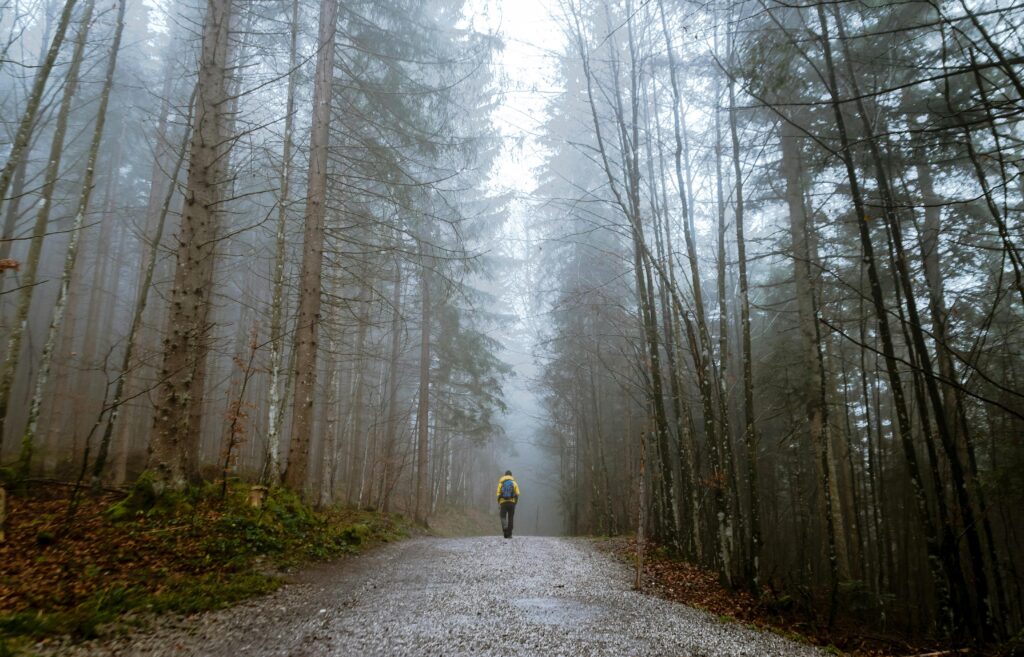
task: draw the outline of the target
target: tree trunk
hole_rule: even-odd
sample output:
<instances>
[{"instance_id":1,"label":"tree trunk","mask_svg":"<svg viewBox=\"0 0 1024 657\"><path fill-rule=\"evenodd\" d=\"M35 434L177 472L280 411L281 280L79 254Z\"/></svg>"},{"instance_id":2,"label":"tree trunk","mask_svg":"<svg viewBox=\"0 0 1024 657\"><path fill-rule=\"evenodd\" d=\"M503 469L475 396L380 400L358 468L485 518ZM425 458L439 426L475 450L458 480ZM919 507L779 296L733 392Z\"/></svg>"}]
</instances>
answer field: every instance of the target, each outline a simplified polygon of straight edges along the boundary
<instances>
[{"instance_id":1,"label":"tree trunk","mask_svg":"<svg viewBox=\"0 0 1024 657\"><path fill-rule=\"evenodd\" d=\"M158 392L148 466L155 490L182 489L187 485L190 465L195 463L198 455L190 453L189 437L195 429L190 426L196 408L204 401L192 396L203 376L208 344L210 296L213 278L216 242L222 210L221 205L230 141L225 133L228 92L227 65L232 5L230 0L208 0L204 21L196 97L196 125L192 135L185 199L176 255L176 263Z\"/></svg>"},{"instance_id":2,"label":"tree trunk","mask_svg":"<svg viewBox=\"0 0 1024 657\"><path fill-rule=\"evenodd\" d=\"M15 320L8 337L7 349L0 378L0 450L2 448L13 385L22 354L22 341L28 328L30 306L36 284L42 250L47 231L64 148L67 126L82 64L95 2L88 0L80 24L59 110L48 159L41 199L25 264L21 279ZM12 161L20 157L17 140L11 153ZM7 190L6 179L0 187L0 200Z\"/></svg>"},{"instance_id":3,"label":"tree trunk","mask_svg":"<svg viewBox=\"0 0 1024 657\"><path fill-rule=\"evenodd\" d=\"M358 313L358 323L354 354L352 359L353 393L351 400L351 414L350 453L352 457L349 462L348 481L348 502L360 505L361 501L363 464L368 441L365 434L364 421L366 360L363 355L366 347L366 339L369 326L367 290L363 287L358 294L356 304L361 307Z\"/></svg>"},{"instance_id":4,"label":"tree trunk","mask_svg":"<svg viewBox=\"0 0 1024 657\"><path fill-rule=\"evenodd\" d=\"M53 68L71 20L73 11L77 0L66 0L55 32L45 58L37 71L31 92L9 152L7 161L0 175L0 204L4 200L16 168L20 166L31 142L32 133L43 96L47 80ZM71 66L81 65L81 54L76 47L76 55L72 59ZM86 10L85 15L91 16L92 11L91 6ZM89 21L83 20L82 25L87 30Z\"/></svg>"},{"instance_id":5,"label":"tree trunk","mask_svg":"<svg viewBox=\"0 0 1024 657\"><path fill-rule=\"evenodd\" d=\"M28 158L34 143L33 133L29 137L15 166L13 176L11 194L5 217L2 235L0 241L0 260L9 258L14 236L17 228L17 223L20 218L20 208L28 165ZM45 16L42 37L44 43L51 39L53 17L51 13L52 3L46 3L44 10ZM45 65L49 50L40 50L36 66L41 70ZM5 287L6 277L0 276L0 293ZM2 206L4 194L0 194L0 206Z\"/></svg>"},{"instance_id":6,"label":"tree trunk","mask_svg":"<svg viewBox=\"0 0 1024 657\"><path fill-rule=\"evenodd\" d=\"M393 295L391 304L392 314L387 388L385 440L383 462L382 487L380 506L382 511L386 513L390 508L391 495L397 478L397 468L396 455L398 424L399 361L401 341L401 305L402 277L401 262L396 259Z\"/></svg>"},{"instance_id":7,"label":"tree trunk","mask_svg":"<svg viewBox=\"0 0 1024 657\"><path fill-rule=\"evenodd\" d=\"M421 327L418 404L417 409L416 473L414 519L421 524L425 524L430 505L429 471L428 465L431 352L431 278L426 256L423 252L424 244L420 243L420 251L422 260L420 281L421 303Z\"/></svg>"},{"instance_id":8,"label":"tree trunk","mask_svg":"<svg viewBox=\"0 0 1024 657\"><path fill-rule=\"evenodd\" d=\"M922 396L922 406L930 402L938 434L951 470L953 489L964 523L963 532L966 536L970 562L975 575L974 585L983 608L967 616L974 632L980 627L986 640L993 637L993 612L980 538L961 457L954 442L949 420L950 416L945 406L934 374L917 307L916 296L907 266L908 260L905 250L900 217L872 125L868 120L855 69L847 52L845 57L847 72L865 134L885 212L885 217L896 252L895 265L898 286L902 289L909 321L906 325L911 337L909 343L916 352L926 394ZM837 8L832 7L840 42L848 50L844 24ZM946 551L952 553L956 548L951 544ZM960 581L963 576L952 577L954 582ZM969 591L965 591L964 602L968 601ZM959 566L959 555L952 562Z\"/></svg>"},{"instance_id":9,"label":"tree trunk","mask_svg":"<svg viewBox=\"0 0 1024 657\"><path fill-rule=\"evenodd\" d=\"M294 118L295 92L297 81L297 45L299 1L293 0L292 5L289 57L289 67L283 149L278 200L278 220L276 232L276 245L274 271L274 284L271 303L270 345L271 349L270 370L270 385L267 421L267 445L266 466L262 477L264 484L275 485L279 482L281 473L280 460L280 434L283 416L283 402L281 393L284 346L284 323L286 301L284 291L286 260L286 233L288 214Z\"/></svg>"},{"instance_id":10,"label":"tree trunk","mask_svg":"<svg viewBox=\"0 0 1024 657\"><path fill-rule=\"evenodd\" d=\"M950 606L949 587L953 566L950 560L951 555L943 547L928 507L927 497L915 450L910 417L894 345L870 233L869 220L865 210L842 110L831 49L831 43L824 7L819 5L817 9L822 40L828 91L841 146L840 153L846 172L856 216L863 256L867 270L872 301L896 414L896 424L900 442L909 472L916 509L924 530L929 563L941 617L954 613ZM957 624L957 618L943 618L941 625Z\"/></svg>"},{"instance_id":11,"label":"tree trunk","mask_svg":"<svg viewBox=\"0 0 1024 657\"><path fill-rule=\"evenodd\" d=\"M728 86L729 104L729 119L735 182L735 212L740 298L743 384L744 388L744 442L747 454L747 475L749 518L747 580L755 595L760 592L760 563L762 542L760 522L760 506L757 474L758 469L757 436L754 418L751 323L745 240L743 181L740 157L740 144L738 134L734 85L731 79Z\"/></svg>"},{"instance_id":12,"label":"tree trunk","mask_svg":"<svg viewBox=\"0 0 1024 657\"><path fill-rule=\"evenodd\" d=\"M57 299L48 330L33 396L30 403L27 427L23 436L19 461L19 470L23 476L28 474L34 443L40 408L46 389L53 355L64 317L72 277L77 257L81 234L93 187L93 175L105 124L106 114L113 82L123 32L126 0L119 0L114 38L110 50L104 86L102 91L80 195L72 224L70 241L66 255ZM90 450L87 444L86 453Z\"/></svg>"},{"instance_id":13,"label":"tree trunk","mask_svg":"<svg viewBox=\"0 0 1024 657\"><path fill-rule=\"evenodd\" d=\"M288 463L283 477L285 485L296 491L302 491L305 485L313 420L321 298L321 279L326 203L327 159L338 2L334 0L321 0L319 24L318 50L313 105L313 119L310 138L310 162L307 189L298 317L295 332L295 383L292 424Z\"/></svg>"},{"instance_id":14,"label":"tree trunk","mask_svg":"<svg viewBox=\"0 0 1024 657\"><path fill-rule=\"evenodd\" d=\"M786 195L789 211L798 317L806 378L804 390L809 437L818 465L818 478L822 485L829 565L831 574L832 600L830 619L834 614L839 580L848 578L848 565L842 526L838 519L839 502L835 479L828 455L830 440L826 383L820 334L818 328L816 295L811 268L814 258L809 245L809 234L813 229L803 203L799 149L796 140L799 134L790 123L783 121L781 138L783 175L786 181Z\"/></svg>"},{"instance_id":15,"label":"tree trunk","mask_svg":"<svg viewBox=\"0 0 1024 657\"><path fill-rule=\"evenodd\" d=\"M110 447L114 429L120 417L121 408L124 403L125 388L133 370L135 354L140 340L140 334L159 253L159 245L162 240L167 217L191 134L187 127L184 132L174 167L164 194L163 201L159 208L153 233L149 238L149 247L138 288L131 321L125 340L125 350L123 354L114 393L110 405L110 410L92 469L91 484L94 491L99 490ZM194 94L190 100L185 125L190 126L193 113ZM150 183L156 186L156 178Z\"/></svg>"}]
</instances>

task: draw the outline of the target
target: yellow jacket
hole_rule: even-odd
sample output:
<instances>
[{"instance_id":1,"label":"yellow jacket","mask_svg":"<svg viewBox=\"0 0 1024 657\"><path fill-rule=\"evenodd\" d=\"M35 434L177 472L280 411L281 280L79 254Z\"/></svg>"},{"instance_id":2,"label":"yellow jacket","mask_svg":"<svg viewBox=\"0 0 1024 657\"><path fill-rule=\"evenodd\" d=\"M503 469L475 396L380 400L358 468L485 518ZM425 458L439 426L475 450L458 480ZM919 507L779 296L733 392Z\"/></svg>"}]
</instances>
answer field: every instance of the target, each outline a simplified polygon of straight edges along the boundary
<instances>
[{"instance_id":1,"label":"yellow jacket","mask_svg":"<svg viewBox=\"0 0 1024 657\"><path fill-rule=\"evenodd\" d=\"M506 475L499 479L496 492L497 499L499 504L510 503L517 503L520 493L520 489L512 476ZM511 480L514 488L514 497L511 499L501 499L501 492L502 484L507 480Z\"/></svg>"}]
</instances>

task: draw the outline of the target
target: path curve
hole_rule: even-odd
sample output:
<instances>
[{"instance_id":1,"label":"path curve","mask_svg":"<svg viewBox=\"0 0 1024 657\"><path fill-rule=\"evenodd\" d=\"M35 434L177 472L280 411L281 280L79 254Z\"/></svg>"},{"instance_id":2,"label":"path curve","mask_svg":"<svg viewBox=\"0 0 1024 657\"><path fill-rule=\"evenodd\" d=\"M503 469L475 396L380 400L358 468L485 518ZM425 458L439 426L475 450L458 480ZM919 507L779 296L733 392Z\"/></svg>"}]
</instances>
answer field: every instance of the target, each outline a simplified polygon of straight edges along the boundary
<instances>
[{"instance_id":1,"label":"path curve","mask_svg":"<svg viewBox=\"0 0 1024 657\"><path fill-rule=\"evenodd\" d=\"M714 657L823 655L819 650L731 622L721 621L708 613L632 591L630 570L582 539L534 537L481 537L456 539L419 538L391 545L354 558L308 570L277 592L226 610L163 622L147 633L88 643L60 652L69 655L256 657L425 656L671 656Z\"/></svg>"}]
</instances>

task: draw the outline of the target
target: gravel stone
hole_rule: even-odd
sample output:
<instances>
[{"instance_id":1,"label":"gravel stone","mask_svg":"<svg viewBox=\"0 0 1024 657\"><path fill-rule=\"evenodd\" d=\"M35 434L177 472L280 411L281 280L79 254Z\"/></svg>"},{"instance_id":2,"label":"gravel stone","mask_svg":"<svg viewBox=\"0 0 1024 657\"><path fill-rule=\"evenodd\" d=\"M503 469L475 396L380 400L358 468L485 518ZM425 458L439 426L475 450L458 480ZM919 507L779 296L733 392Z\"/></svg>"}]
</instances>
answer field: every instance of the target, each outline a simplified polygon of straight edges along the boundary
<instances>
[{"instance_id":1,"label":"gravel stone","mask_svg":"<svg viewBox=\"0 0 1024 657\"><path fill-rule=\"evenodd\" d=\"M499 536L455 539L419 538L384 547L359 557L306 570L276 593L225 610L181 618L162 619L147 631L75 645L49 646L43 654L138 657L151 656L267 657L342 656L592 656L751 657L823 655L818 649L717 618L703 611L631 591L632 572L583 539L522 537L505 540Z\"/></svg>"}]
</instances>

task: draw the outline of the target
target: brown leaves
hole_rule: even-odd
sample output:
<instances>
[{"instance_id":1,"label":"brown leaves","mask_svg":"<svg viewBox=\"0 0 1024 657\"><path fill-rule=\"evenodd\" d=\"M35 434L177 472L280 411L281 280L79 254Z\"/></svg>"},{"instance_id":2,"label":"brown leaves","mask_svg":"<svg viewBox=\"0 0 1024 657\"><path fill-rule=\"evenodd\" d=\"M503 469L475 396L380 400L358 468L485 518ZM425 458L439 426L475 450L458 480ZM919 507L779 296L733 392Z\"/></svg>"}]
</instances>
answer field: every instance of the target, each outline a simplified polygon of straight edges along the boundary
<instances>
[{"instance_id":1,"label":"brown leaves","mask_svg":"<svg viewBox=\"0 0 1024 657\"><path fill-rule=\"evenodd\" d=\"M797 606L790 608L782 603L786 597L778 598L770 591L765 591L759 600L743 589L731 590L724 586L716 573L671 556L664 550L650 544L645 554L644 569L645 592L719 615L785 634L794 634L821 646L837 646L855 657L882 657L928 652L940 649L940 645L930 641L871 634L863 624L855 619L841 619L830 631L825 620ZM634 540L617 539L608 543L607 547L623 560L635 565L636 544ZM820 609L827 609L827 604L822 604Z\"/></svg>"},{"instance_id":2,"label":"brown leaves","mask_svg":"<svg viewBox=\"0 0 1024 657\"><path fill-rule=\"evenodd\" d=\"M10 258L6 259L0 259L0 273L8 270L19 271L21 262Z\"/></svg>"},{"instance_id":3,"label":"brown leaves","mask_svg":"<svg viewBox=\"0 0 1024 657\"><path fill-rule=\"evenodd\" d=\"M0 544L0 615L29 609L70 610L111 586L112 582L122 582L125 588L136 587L151 589L175 574L186 575L195 573L201 557L201 541L187 525L174 524L158 525L143 517L125 523L112 523L103 516L104 511L121 498L115 494L106 494L96 499L84 498L72 527L61 536L62 525L68 502L64 489L8 498L7 542Z\"/></svg>"}]
</instances>

